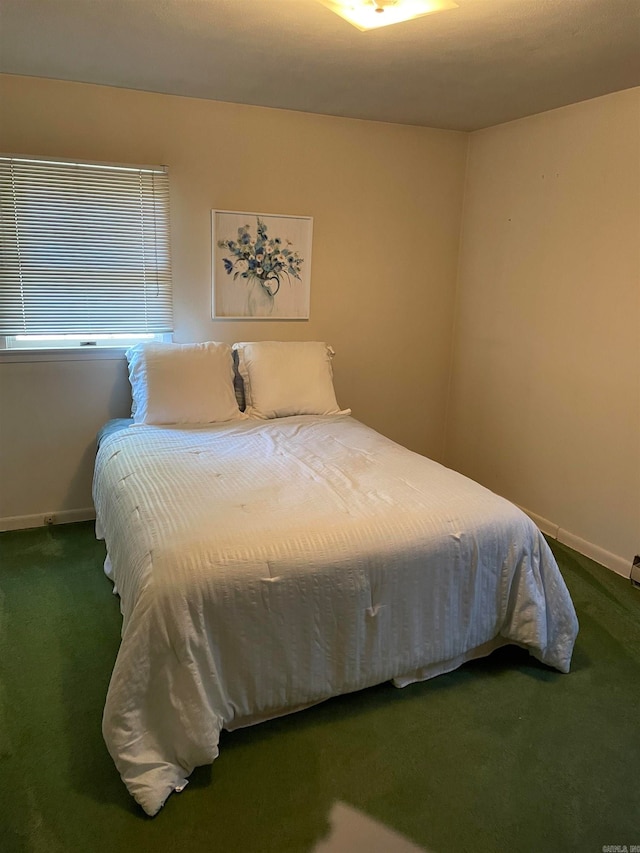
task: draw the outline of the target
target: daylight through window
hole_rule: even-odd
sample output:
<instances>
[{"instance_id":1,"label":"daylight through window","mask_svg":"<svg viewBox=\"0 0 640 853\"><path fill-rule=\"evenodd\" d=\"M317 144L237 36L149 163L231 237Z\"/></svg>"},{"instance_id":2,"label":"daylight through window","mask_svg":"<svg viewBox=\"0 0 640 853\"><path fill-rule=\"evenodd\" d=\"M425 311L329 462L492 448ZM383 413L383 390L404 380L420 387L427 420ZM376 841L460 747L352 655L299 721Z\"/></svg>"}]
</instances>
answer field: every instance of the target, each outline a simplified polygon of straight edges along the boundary
<instances>
[{"instance_id":1,"label":"daylight through window","mask_svg":"<svg viewBox=\"0 0 640 853\"><path fill-rule=\"evenodd\" d=\"M167 170L163 167L118 166L95 163L78 163L0 155L0 333L8 347L40 346L111 345L139 337L163 335L172 332L172 304L169 235L169 195Z\"/></svg>"}]
</instances>

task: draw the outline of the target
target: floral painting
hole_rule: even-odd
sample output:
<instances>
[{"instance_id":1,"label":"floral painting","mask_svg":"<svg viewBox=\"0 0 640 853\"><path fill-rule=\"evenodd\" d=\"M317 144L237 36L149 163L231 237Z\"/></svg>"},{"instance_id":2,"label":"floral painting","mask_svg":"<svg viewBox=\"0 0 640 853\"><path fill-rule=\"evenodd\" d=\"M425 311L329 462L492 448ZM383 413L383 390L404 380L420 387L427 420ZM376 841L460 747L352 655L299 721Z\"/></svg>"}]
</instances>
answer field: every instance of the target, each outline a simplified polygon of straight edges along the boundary
<instances>
[{"instance_id":1,"label":"floral painting","mask_svg":"<svg viewBox=\"0 0 640 853\"><path fill-rule=\"evenodd\" d=\"M308 319L309 313L312 219L308 217L276 215L213 210L212 215L213 317L233 319Z\"/></svg>"}]
</instances>

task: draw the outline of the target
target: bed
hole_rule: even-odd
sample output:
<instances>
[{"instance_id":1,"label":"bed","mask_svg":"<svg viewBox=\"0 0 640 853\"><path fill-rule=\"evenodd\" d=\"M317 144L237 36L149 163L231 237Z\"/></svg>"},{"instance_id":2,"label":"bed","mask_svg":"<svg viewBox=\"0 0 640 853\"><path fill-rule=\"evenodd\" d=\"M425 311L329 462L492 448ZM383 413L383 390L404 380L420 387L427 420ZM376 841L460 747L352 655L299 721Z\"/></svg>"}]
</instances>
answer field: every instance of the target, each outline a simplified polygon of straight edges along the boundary
<instances>
[{"instance_id":1,"label":"bed","mask_svg":"<svg viewBox=\"0 0 640 853\"><path fill-rule=\"evenodd\" d=\"M522 646L543 663L567 673L578 626L571 599L549 548L535 524L515 506L459 474L401 447L340 410L327 414L283 414L270 418L245 416L214 423L149 424L121 422L102 434L93 481L98 533L107 544L106 571L120 597L123 619L122 640L105 702L103 733L110 753L130 793L149 815L157 813L171 792L183 789L193 768L216 759L220 732L259 722L389 680L400 687L441 674L510 642Z\"/></svg>"}]
</instances>

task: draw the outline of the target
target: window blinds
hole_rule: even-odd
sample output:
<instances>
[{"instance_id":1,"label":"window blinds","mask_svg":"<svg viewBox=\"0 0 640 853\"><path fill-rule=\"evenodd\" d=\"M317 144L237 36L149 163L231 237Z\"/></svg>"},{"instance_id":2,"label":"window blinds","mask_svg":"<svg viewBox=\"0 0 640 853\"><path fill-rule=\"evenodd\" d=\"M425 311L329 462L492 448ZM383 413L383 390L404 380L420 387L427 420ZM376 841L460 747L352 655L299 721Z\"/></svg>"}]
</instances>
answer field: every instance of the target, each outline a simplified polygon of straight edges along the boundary
<instances>
[{"instance_id":1,"label":"window blinds","mask_svg":"<svg viewBox=\"0 0 640 853\"><path fill-rule=\"evenodd\" d=\"M163 167L125 167L0 156L0 335L35 334L159 333L172 331L172 307L169 238L169 206L168 175Z\"/></svg>"}]
</instances>

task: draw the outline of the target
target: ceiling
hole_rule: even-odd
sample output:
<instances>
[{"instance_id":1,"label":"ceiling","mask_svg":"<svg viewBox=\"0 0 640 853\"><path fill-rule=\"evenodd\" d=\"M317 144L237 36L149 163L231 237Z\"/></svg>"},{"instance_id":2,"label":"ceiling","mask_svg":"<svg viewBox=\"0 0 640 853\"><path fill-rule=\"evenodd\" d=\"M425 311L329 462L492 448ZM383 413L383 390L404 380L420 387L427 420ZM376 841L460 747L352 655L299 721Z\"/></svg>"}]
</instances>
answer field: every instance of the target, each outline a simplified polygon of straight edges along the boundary
<instances>
[{"instance_id":1,"label":"ceiling","mask_svg":"<svg viewBox=\"0 0 640 853\"><path fill-rule=\"evenodd\" d=\"M0 72L86 82L143 90L357 118L470 131L640 84L640 0L457 0L460 8L362 33L316 0L0 0Z\"/></svg>"}]
</instances>

